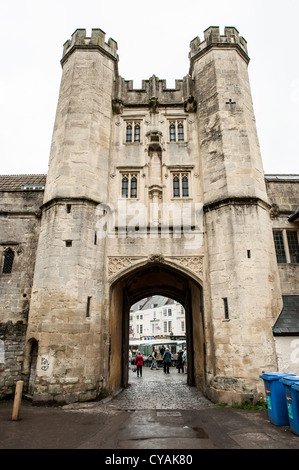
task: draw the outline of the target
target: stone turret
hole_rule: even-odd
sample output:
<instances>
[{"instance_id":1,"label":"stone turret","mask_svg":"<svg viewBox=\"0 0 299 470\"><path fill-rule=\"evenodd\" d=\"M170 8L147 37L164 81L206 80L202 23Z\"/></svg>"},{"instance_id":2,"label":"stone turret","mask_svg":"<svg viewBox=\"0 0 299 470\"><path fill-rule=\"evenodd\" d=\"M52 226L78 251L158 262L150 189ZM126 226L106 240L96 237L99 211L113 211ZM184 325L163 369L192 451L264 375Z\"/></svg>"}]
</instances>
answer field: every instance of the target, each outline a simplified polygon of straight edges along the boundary
<instances>
[{"instance_id":1,"label":"stone turret","mask_svg":"<svg viewBox=\"0 0 299 470\"><path fill-rule=\"evenodd\" d=\"M110 37L107 44L105 41L105 33L100 29L92 29L91 33L91 37L86 37L86 29L77 29L72 35L72 39L65 42L63 48L63 55L62 62L66 59L68 54L72 53L75 48L96 49L100 50L115 59L118 59L117 52L117 42Z\"/></svg>"},{"instance_id":2,"label":"stone turret","mask_svg":"<svg viewBox=\"0 0 299 470\"><path fill-rule=\"evenodd\" d=\"M197 116L201 172L205 218L206 262L206 277L211 293L205 309L209 316L207 332L211 337L207 341L208 371L211 396L222 395L226 399L233 379L236 394L255 389L261 367L271 370L276 367L275 352L271 326L281 308L281 298L266 189L254 114L247 68L249 61L246 43L235 28L225 28L224 36L219 35L219 27L210 27L205 32L205 39L202 43L198 37L191 42L190 65L194 96L197 102Z\"/></svg>"},{"instance_id":3,"label":"stone turret","mask_svg":"<svg viewBox=\"0 0 299 470\"><path fill-rule=\"evenodd\" d=\"M260 150L257 133L247 68L249 61L247 53L246 41L240 37L238 31L234 28L225 28L225 35L221 36L217 27L210 27L205 32L205 40L202 42L197 38L191 42L190 63L190 72L194 82L194 91L198 104L197 112L201 142L201 157L203 165L204 199L206 203L213 202L220 198L227 197L255 197L267 201Z\"/></svg>"},{"instance_id":4,"label":"stone turret","mask_svg":"<svg viewBox=\"0 0 299 470\"><path fill-rule=\"evenodd\" d=\"M202 54L207 52L208 48L215 46L223 48L227 48L232 47L237 48L240 54L244 57L245 61L249 62L247 47L247 41L242 37L240 37L238 30L234 27L225 27L224 31L224 35L220 35L219 27L212 26L204 31L204 41L201 41L199 37L193 39L190 44L190 50L189 57L191 61L191 68L193 61L197 58Z\"/></svg>"},{"instance_id":5,"label":"stone turret","mask_svg":"<svg viewBox=\"0 0 299 470\"><path fill-rule=\"evenodd\" d=\"M64 45L62 63L63 70L58 104L52 142L47 183L44 202L49 202L52 198L65 197L85 197L99 202L107 199L107 178L109 162L109 152L112 111L111 105L118 62L117 49L117 43L111 39L105 44L105 33L99 29L93 29L90 39L84 29L78 29Z\"/></svg>"},{"instance_id":6,"label":"stone turret","mask_svg":"<svg viewBox=\"0 0 299 470\"><path fill-rule=\"evenodd\" d=\"M52 141L47 182L45 190L30 313L30 321L26 337L38 343L38 356L35 400L44 400L69 401L96 397L103 383L99 381L100 361L88 361L89 355L100 358L107 356L104 351L107 334L99 336L99 331L107 331L106 319L103 302L105 283L105 239L96 244L96 206L108 198L109 170L113 90L117 71L117 43L111 39L105 44L105 35L101 29L93 29L91 37L86 37L86 30L79 29L72 35L72 39L64 44L61 85ZM26 355L25 374L28 373L30 358ZM108 357L101 362L102 367L107 370ZM94 313L92 319L90 314L91 308Z\"/></svg>"}]
</instances>

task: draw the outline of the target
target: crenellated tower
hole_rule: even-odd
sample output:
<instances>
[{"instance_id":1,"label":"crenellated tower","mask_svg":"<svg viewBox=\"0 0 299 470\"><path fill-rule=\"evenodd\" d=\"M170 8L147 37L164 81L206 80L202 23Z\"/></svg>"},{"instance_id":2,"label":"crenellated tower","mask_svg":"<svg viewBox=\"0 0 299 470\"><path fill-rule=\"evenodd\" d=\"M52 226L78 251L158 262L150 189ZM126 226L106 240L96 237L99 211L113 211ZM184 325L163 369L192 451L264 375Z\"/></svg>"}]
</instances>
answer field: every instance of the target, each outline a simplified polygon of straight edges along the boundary
<instances>
[{"instance_id":1,"label":"crenellated tower","mask_svg":"<svg viewBox=\"0 0 299 470\"><path fill-rule=\"evenodd\" d=\"M61 84L52 141L47 180L45 191L32 297L27 336L28 340L27 362L25 362L25 375L30 373L30 347L33 340L38 344L38 357L34 400L74 401L96 397L105 384L103 377L103 369L107 369L108 358L96 362L91 358L107 356L105 352L109 339L107 314L103 300L105 296L105 240L97 244L96 223L96 207L108 199L110 145L111 141L112 101L118 61L116 41L110 39L106 44L104 31L93 29L91 37L87 37L84 29L78 29L64 45L63 51Z\"/></svg>"},{"instance_id":2,"label":"crenellated tower","mask_svg":"<svg viewBox=\"0 0 299 470\"><path fill-rule=\"evenodd\" d=\"M106 44L105 39L105 33L99 29L93 29L90 38L86 36L86 30L78 29L73 33L72 38L65 43L63 49L61 85L52 141L44 202L47 203L55 198L68 197L83 197L98 201L107 200L108 182L106 177L109 167L109 151L112 113L111 102L114 89L114 81L117 74L118 59L117 52L117 43L110 38Z\"/></svg>"},{"instance_id":3,"label":"crenellated tower","mask_svg":"<svg viewBox=\"0 0 299 470\"><path fill-rule=\"evenodd\" d=\"M209 27L204 34L204 42L197 37L191 42L190 61L190 73L194 86L193 92L198 104L197 110L198 133L205 221L205 283L207 287L205 302L207 332L207 373L210 395L227 400L232 388L238 396L244 389L255 391L258 383L258 370L274 369L276 362L271 326L281 306L281 297L273 243L273 238L268 203L247 68L249 61L246 42L234 27L225 27L224 35L220 35L218 27Z\"/></svg>"},{"instance_id":4,"label":"crenellated tower","mask_svg":"<svg viewBox=\"0 0 299 470\"><path fill-rule=\"evenodd\" d=\"M197 37L190 43L190 74L193 78L195 94L199 105L197 111L199 126L199 135L203 167L204 198L206 203L213 202L221 197L255 197L267 201L262 164L256 128L247 68L249 61L246 43L235 28L225 28L225 35L221 37L218 27L210 27L205 32L205 40L201 42Z\"/></svg>"}]
</instances>

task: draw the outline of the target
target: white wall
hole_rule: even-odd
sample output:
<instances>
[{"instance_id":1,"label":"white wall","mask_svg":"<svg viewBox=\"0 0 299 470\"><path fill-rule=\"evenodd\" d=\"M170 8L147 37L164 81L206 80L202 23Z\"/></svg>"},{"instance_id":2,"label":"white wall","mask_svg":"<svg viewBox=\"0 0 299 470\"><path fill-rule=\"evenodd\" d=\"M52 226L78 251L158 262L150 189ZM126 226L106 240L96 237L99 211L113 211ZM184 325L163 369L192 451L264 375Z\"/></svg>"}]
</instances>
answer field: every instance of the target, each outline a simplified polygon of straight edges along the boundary
<instances>
[{"instance_id":1,"label":"white wall","mask_svg":"<svg viewBox=\"0 0 299 470\"><path fill-rule=\"evenodd\" d=\"M292 373L299 376L299 336L275 336L275 343L278 361L278 367L280 372Z\"/></svg>"}]
</instances>

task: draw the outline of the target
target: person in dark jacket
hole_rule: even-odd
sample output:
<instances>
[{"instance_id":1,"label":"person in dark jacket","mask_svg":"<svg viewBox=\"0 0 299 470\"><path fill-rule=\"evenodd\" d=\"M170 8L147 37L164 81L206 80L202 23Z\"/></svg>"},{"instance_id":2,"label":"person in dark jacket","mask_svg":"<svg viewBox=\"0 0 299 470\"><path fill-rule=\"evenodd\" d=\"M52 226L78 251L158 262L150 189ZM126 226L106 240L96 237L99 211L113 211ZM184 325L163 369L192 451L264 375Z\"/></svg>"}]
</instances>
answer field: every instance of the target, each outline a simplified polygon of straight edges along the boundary
<instances>
[{"instance_id":1,"label":"person in dark jacket","mask_svg":"<svg viewBox=\"0 0 299 470\"><path fill-rule=\"evenodd\" d=\"M177 358L177 366L178 372L179 374L181 370L183 374L183 361L182 357L183 353L182 349L179 349L178 355Z\"/></svg>"},{"instance_id":2,"label":"person in dark jacket","mask_svg":"<svg viewBox=\"0 0 299 470\"><path fill-rule=\"evenodd\" d=\"M171 361L171 354L168 347L166 349L163 355L164 370L164 374L165 373L169 374L169 369Z\"/></svg>"},{"instance_id":3,"label":"person in dark jacket","mask_svg":"<svg viewBox=\"0 0 299 470\"><path fill-rule=\"evenodd\" d=\"M135 362L134 362L137 367L137 377L142 377L142 371L143 361L143 357L139 351L135 359Z\"/></svg>"}]
</instances>

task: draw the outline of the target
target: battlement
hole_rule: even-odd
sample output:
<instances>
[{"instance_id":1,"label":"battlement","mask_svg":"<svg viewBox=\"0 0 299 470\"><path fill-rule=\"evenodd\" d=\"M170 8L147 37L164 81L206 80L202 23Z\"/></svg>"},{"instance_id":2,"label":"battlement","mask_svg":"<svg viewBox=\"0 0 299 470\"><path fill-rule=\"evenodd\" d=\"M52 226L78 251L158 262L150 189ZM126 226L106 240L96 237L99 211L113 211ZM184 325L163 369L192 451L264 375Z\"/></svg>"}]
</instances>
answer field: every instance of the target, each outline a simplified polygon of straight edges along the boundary
<instances>
[{"instance_id":1,"label":"battlement","mask_svg":"<svg viewBox=\"0 0 299 470\"><path fill-rule=\"evenodd\" d=\"M187 100L191 98L193 87L192 78L188 75L180 80L175 80L175 88L166 88L166 80L162 80L154 75L147 80L142 80L142 87L139 89L133 89L133 80L126 80L122 77L118 76L115 82L115 89L114 98L115 104L119 107L120 102L126 106L130 107L143 106L150 106L151 110L155 110L160 106L188 106ZM189 109L191 106L189 102Z\"/></svg>"},{"instance_id":2,"label":"battlement","mask_svg":"<svg viewBox=\"0 0 299 470\"><path fill-rule=\"evenodd\" d=\"M249 62L247 47L247 41L242 37L240 37L238 30L234 27L225 27L224 31L224 35L220 35L219 27L212 26L204 31L204 41L201 41L199 37L193 39L190 44L190 50L189 57L191 62L193 61L213 46L220 47L237 47L239 51L243 56L246 61Z\"/></svg>"},{"instance_id":3,"label":"battlement","mask_svg":"<svg viewBox=\"0 0 299 470\"><path fill-rule=\"evenodd\" d=\"M92 29L90 37L87 37L85 29L78 29L72 34L72 38L64 43L63 47L63 51L62 64L69 55L75 48L88 49L99 49L110 56L111 56L118 61L117 48L117 42L109 37L108 43L105 42L105 32L98 28L99 29Z\"/></svg>"},{"instance_id":4,"label":"battlement","mask_svg":"<svg viewBox=\"0 0 299 470\"><path fill-rule=\"evenodd\" d=\"M149 99L153 97L158 98L161 103L175 101L179 103L183 103L183 97L188 93L185 91L187 78L180 80L175 80L175 88L168 89L166 86L166 80L162 80L154 75L147 80L142 80L142 85L140 89L133 89L133 80L125 80L121 77L118 77L116 84L116 97L121 99L127 103L148 103Z\"/></svg>"}]
</instances>

